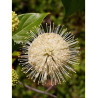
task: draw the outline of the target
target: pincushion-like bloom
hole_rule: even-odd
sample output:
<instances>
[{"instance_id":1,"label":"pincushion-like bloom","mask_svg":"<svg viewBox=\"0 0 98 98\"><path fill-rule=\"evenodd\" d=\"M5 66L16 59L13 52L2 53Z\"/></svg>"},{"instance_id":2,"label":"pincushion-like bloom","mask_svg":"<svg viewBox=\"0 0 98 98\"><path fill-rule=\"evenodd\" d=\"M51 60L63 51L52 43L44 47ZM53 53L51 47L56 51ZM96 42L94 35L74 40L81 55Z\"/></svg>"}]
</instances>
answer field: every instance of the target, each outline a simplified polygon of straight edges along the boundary
<instances>
[{"instance_id":1,"label":"pincushion-like bloom","mask_svg":"<svg viewBox=\"0 0 98 98\"><path fill-rule=\"evenodd\" d=\"M17 73L13 68L12 70L12 86L16 86L18 84L19 80L19 78Z\"/></svg>"},{"instance_id":2,"label":"pincushion-like bloom","mask_svg":"<svg viewBox=\"0 0 98 98\"><path fill-rule=\"evenodd\" d=\"M16 29L17 30L19 22L19 20L17 15L13 10L12 13L12 31L13 33Z\"/></svg>"},{"instance_id":3,"label":"pincushion-like bloom","mask_svg":"<svg viewBox=\"0 0 98 98\"><path fill-rule=\"evenodd\" d=\"M28 42L28 45L25 45L23 49L22 50L23 53L22 54L20 57L20 64L24 67L22 68L24 72L25 73L29 74L26 76L28 77L39 83L45 84L49 78L50 80L51 78L51 85L55 85L61 83L61 81L65 81L66 77L66 76L70 77L69 75L69 71L71 71L75 72L73 68L73 64L74 65L80 64L78 62L79 47L76 47L76 44L79 42L73 38L75 37L65 29L63 30L61 29L59 25L56 29L52 28L51 30L51 24L48 30L48 27L46 28L47 30L45 33L44 29L40 28L40 30L37 30L37 33L33 32L31 32L33 36L32 38L33 40L32 42Z\"/></svg>"}]
</instances>

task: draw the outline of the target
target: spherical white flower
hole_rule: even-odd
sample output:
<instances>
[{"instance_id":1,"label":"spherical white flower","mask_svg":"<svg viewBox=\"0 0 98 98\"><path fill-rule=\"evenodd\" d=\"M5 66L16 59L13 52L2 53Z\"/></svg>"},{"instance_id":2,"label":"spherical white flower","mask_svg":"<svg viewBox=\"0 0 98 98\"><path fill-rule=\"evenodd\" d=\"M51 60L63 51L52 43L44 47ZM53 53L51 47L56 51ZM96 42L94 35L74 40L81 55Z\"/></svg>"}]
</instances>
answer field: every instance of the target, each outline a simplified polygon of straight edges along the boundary
<instances>
[{"instance_id":1,"label":"spherical white flower","mask_svg":"<svg viewBox=\"0 0 98 98\"><path fill-rule=\"evenodd\" d=\"M51 29L51 24L49 30L47 26L46 30L47 28L46 34L45 32L42 28L39 30L37 30L37 33L33 33L32 31L33 38L32 36L33 41L28 43L28 44L29 45L24 47L22 52L26 54L21 55L20 61L21 63L19 64L22 64L24 73L28 73L27 77L28 77L34 80L32 81L38 81L36 82L44 84L46 83L48 79L51 79L51 85L55 85L59 83L61 83L61 81L65 81L66 76L70 77L69 75L69 71L71 71L75 72L72 66L73 65L77 65L78 63L78 61L79 47L76 47L76 44L79 42L73 38L75 37L70 33L65 31L67 31L66 29L62 30L59 25L54 31L54 28Z\"/></svg>"}]
</instances>

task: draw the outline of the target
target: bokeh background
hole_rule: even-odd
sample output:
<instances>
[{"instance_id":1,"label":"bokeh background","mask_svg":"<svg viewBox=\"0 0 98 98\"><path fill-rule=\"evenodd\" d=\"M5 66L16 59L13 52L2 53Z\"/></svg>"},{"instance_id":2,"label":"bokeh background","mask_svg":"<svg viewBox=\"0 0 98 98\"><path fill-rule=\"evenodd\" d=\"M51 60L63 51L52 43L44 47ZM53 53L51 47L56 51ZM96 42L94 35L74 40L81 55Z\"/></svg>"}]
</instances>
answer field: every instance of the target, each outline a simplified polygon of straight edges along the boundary
<instances>
[{"instance_id":1,"label":"bokeh background","mask_svg":"<svg viewBox=\"0 0 98 98\"><path fill-rule=\"evenodd\" d=\"M16 12L19 16L19 14L28 13L45 13L50 12L50 14L43 20L43 24L47 22L47 23L54 22L55 26L60 25L58 24L65 25L63 26L69 28L67 29L73 32L76 38L78 38L79 42L80 50L80 65L75 67L75 69L77 73L72 75L72 78L67 80L65 83L55 86L49 92L55 95L57 95L58 98L85 98L85 10L79 11L76 12L68 16L66 16L65 10L61 0L12 0L12 10ZM15 98L51 98L49 96L34 92L20 85L16 85L18 86L12 88L12 97ZM13 67L17 72L19 76L20 81L21 81L25 84L27 84L33 87L44 91L45 90L49 87L50 87L50 81L44 86L40 85L36 85L38 84L32 82L32 80L28 80L25 75L25 74L22 73L21 68L18 64L17 56L15 56L12 61L13 65ZM19 55L19 52L17 51L16 50L15 55Z\"/></svg>"}]
</instances>

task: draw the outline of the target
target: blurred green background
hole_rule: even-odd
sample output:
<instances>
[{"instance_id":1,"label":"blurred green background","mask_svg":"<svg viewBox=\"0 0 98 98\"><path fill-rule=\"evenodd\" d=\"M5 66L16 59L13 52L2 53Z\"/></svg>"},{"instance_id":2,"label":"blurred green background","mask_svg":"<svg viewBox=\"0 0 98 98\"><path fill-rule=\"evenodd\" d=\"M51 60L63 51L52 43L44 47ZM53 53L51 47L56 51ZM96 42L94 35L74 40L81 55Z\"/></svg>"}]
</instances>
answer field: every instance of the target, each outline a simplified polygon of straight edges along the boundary
<instances>
[{"instance_id":1,"label":"blurred green background","mask_svg":"<svg viewBox=\"0 0 98 98\"><path fill-rule=\"evenodd\" d=\"M60 0L12 0L12 10L16 12L19 16L19 14L28 13L45 13L50 12L50 16L49 14L43 21L43 24L47 22L47 23L54 22L55 26L59 25L59 24L63 25L68 28L68 30L72 31L74 33L75 37L79 39L79 45L81 49L79 50L81 51L80 56L80 65L76 67L75 68L77 73L72 75L72 78L67 80L66 83L61 84L56 86L51 90L49 92L55 95L57 95L58 98L85 98L85 11L84 9L73 13L67 16L65 12L66 10L63 5L62 1ZM27 89L20 85L16 85L18 86L12 88L12 97L15 98L52 98L48 96L38 93L32 91ZM27 84L38 89L42 90L46 90L50 85L48 82L46 86L38 85L37 84L32 82L32 80L28 80L25 75L21 71L21 66L18 65L18 61L16 56L12 61L13 61L13 68L16 69L17 72L19 76L20 81L21 81L25 84ZM19 55L19 53L20 52L16 51L16 55Z\"/></svg>"}]
</instances>

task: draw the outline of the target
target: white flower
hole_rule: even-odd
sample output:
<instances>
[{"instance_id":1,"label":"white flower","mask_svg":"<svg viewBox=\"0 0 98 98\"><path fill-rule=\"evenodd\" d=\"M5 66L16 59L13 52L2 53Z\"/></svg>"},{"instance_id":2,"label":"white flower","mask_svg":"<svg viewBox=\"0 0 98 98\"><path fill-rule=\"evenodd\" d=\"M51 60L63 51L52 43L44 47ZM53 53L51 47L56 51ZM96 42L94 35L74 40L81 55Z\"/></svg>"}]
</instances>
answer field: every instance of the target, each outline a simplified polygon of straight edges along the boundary
<instances>
[{"instance_id":1,"label":"white flower","mask_svg":"<svg viewBox=\"0 0 98 98\"><path fill-rule=\"evenodd\" d=\"M20 59L21 63L19 64L22 64L24 73L30 73L26 76L28 77L39 83L45 84L49 78L50 80L51 78L51 85L55 85L59 83L61 83L61 81L65 81L66 76L70 77L69 75L69 71L71 71L75 72L72 66L73 65L77 65L79 60L78 58L79 50L78 52L79 47L76 47L76 44L79 42L73 38L75 37L70 33L68 32L66 33L67 30L66 29L62 30L61 26L58 26L54 31L54 28L51 29L51 24L49 30L47 26L46 30L47 28L46 34L44 30L44 29L37 30L37 33L33 33L32 31L33 39L32 37L33 41L28 43L30 45L23 48L24 53L26 53L26 55L22 54Z\"/></svg>"}]
</instances>

